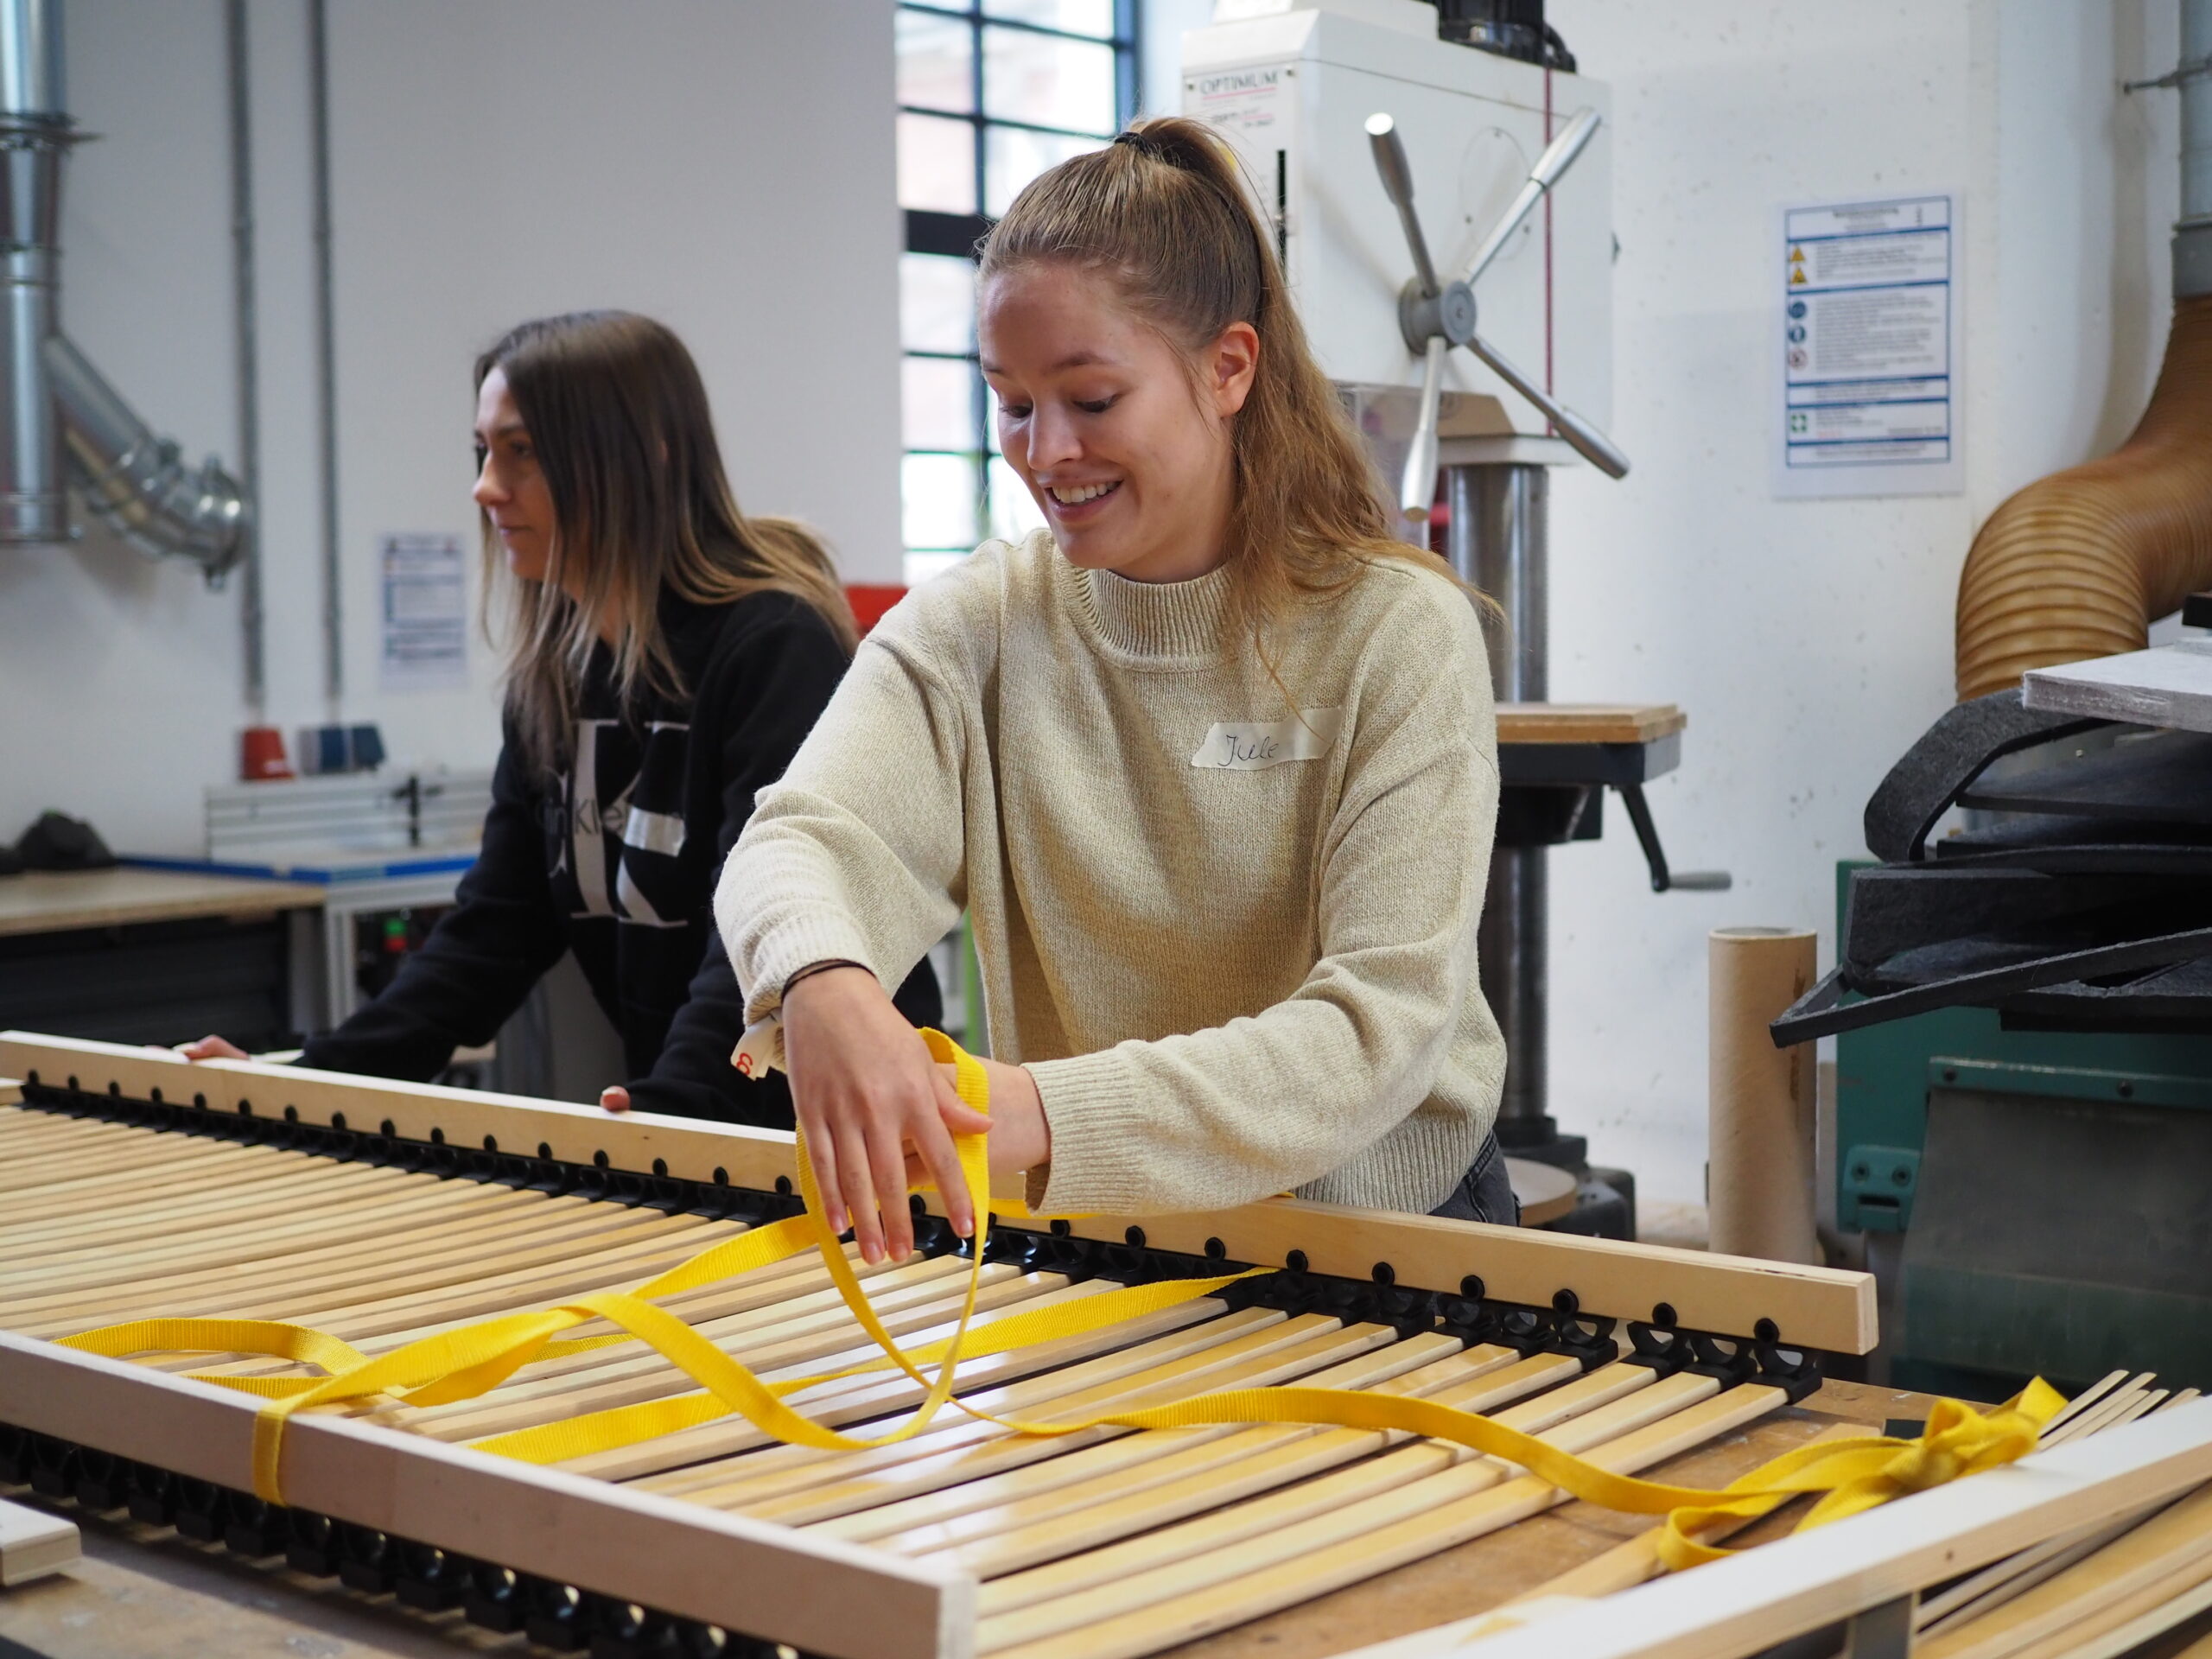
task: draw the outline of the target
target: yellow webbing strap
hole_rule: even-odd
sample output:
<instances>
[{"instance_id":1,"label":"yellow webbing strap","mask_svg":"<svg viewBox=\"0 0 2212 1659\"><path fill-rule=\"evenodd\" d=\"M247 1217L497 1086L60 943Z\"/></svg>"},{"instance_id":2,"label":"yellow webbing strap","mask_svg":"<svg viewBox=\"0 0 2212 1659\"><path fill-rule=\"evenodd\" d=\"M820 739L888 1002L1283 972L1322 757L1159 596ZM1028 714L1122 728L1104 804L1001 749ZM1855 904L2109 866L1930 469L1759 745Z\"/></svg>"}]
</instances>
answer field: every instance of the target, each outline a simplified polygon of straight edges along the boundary
<instances>
[{"instance_id":1,"label":"yellow webbing strap","mask_svg":"<svg viewBox=\"0 0 2212 1659\"><path fill-rule=\"evenodd\" d=\"M1985 1414L1960 1401L1938 1400L1916 1440L1873 1436L1800 1447L1732 1484L1730 1493L1764 1491L1771 1496L1754 1510L1739 1504L1688 1505L1670 1513L1658 1544L1661 1560L1672 1571L1722 1558L1732 1551L1700 1543L1688 1534L1715 1510L1739 1514L1764 1512L1790 1494L1825 1493L1797 1526L1801 1532L1867 1510L1896 1497L2009 1463L2034 1450L2042 1429L2065 1403L2063 1396L2038 1377L2017 1396Z\"/></svg>"},{"instance_id":2,"label":"yellow webbing strap","mask_svg":"<svg viewBox=\"0 0 2212 1659\"><path fill-rule=\"evenodd\" d=\"M1812 1446L1782 1456L1721 1491L1675 1486L1615 1473L1483 1416L1407 1395L1283 1386L1217 1391L1162 1406L1038 1425L996 1416L952 1398L961 1362L1066 1338L1211 1294L1256 1269L1201 1280L1158 1281L1013 1314L971 1332L990 1214L985 1137L955 1137L978 1226L961 1313L950 1337L906 1351L877 1318L826 1218L803 1136L796 1149L804 1214L747 1231L628 1291L594 1292L549 1309L505 1315L426 1338L372 1359L338 1338L302 1325L240 1319L152 1319L113 1325L65 1339L65 1345L114 1357L152 1351L252 1354L320 1367L325 1377L205 1377L265 1400L256 1422L252 1478L259 1497L281 1503L283 1428L294 1411L386 1394L418 1407L476 1398L531 1362L638 1338L703 1387L701 1392L605 1410L476 1442L474 1448L535 1463L561 1462L637 1443L734 1413L779 1441L828 1450L868 1449L918 1435L946 1403L1018 1433L1058 1436L1103 1425L1137 1429L1269 1422L1401 1432L1453 1443L1517 1465L1574 1497L1628 1512L1670 1514L1660 1554L1669 1567L1688 1567L1726 1553L1694 1541L1686 1532L1708 1516L1761 1514L1796 1494L1826 1494L1801 1525L1810 1527L2023 1455L2063 1400L2042 1382L1986 1415L1955 1402L1941 1402L1918 1441L1876 1437ZM787 1259L812 1244L849 1307L883 1355L830 1373L768 1383L652 1300ZM925 1389L922 1402L899 1428L874 1438L842 1434L786 1405L784 1396L839 1379L897 1368ZM988 1115L988 1084L982 1066L940 1033L923 1033L935 1058L953 1065L962 1102ZM597 1318L618 1326L618 1335L556 1341L558 1333Z\"/></svg>"}]
</instances>

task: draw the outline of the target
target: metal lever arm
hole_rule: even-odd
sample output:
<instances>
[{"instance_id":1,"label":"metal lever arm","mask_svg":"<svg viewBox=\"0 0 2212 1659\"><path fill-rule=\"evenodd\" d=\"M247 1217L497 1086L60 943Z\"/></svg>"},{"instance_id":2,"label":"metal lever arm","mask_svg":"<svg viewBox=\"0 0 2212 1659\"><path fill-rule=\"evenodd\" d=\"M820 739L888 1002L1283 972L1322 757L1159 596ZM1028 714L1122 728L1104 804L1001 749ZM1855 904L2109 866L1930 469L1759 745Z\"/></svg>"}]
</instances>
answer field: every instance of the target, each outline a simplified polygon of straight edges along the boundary
<instances>
[{"instance_id":1,"label":"metal lever arm","mask_svg":"<svg viewBox=\"0 0 2212 1659\"><path fill-rule=\"evenodd\" d=\"M1381 181L1400 216L1423 296L1433 298L1440 293L1441 286L1414 205L1414 192L1409 161L1393 118L1385 112L1370 116L1365 124Z\"/></svg>"},{"instance_id":2,"label":"metal lever arm","mask_svg":"<svg viewBox=\"0 0 2212 1659\"><path fill-rule=\"evenodd\" d=\"M1408 448L1402 480L1400 506L1408 520L1425 521L1433 506L1438 471L1440 386L1444 360L1450 344L1442 335L1433 335L1426 343L1424 372L1416 427Z\"/></svg>"},{"instance_id":3,"label":"metal lever arm","mask_svg":"<svg viewBox=\"0 0 2212 1659\"><path fill-rule=\"evenodd\" d=\"M1726 871L1673 872L1669 870L1642 785L1624 783L1617 786L1630 815L1638 843L1647 860L1654 893L1663 893L1672 890L1697 891L1727 891L1732 887L1732 876Z\"/></svg>"},{"instance_id":4,"label":"metal lever arm","mask_svg":"<svg viewBox=\"0 0 2212 1659\"><path fill-rule=\"evenodd\" d=\"M1578 158L1602 123L1595 109L1586 108L1579 112L1567 128L1546 148L1508 209L1481 245L1462 279L1471 286L1491 262L1535 207Z\"/></svg>"},{"instance_id":5,"label":"metal lever arm","mask_svg":"<svg viewBox=\"0 0 2212 1659\"><path fill-rule=\"evenodd\" d=\"M1546 415L1569 444L1599 470L1618 480L1630 471L1630 460L1599 430L1541 389L1478 334L1467 341L1468 349Z\"/></svg>"}]
</instances>

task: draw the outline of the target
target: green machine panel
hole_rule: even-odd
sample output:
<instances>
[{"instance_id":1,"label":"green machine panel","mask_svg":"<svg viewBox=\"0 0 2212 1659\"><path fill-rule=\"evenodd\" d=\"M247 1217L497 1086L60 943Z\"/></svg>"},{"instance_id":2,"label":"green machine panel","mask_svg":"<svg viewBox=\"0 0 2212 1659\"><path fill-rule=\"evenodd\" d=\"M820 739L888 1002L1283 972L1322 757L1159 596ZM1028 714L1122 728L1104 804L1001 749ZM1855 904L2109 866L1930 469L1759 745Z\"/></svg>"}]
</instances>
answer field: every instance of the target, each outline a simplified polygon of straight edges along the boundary
<instances>
[{"instance_id":1,"label":"green machine panel","mask_svg":"<svg viewBox=\"0 0 2212 1659\"><path fill-rule=\"evenodd\" d=\"M1961 1007L1923 1014L1837 1038L1836 1142L1837 1222L1844 1230L1903 1234L1891 1356L1898 1381L1955 1367L2002 1377L2037 1372L2079 1382L2122 1363L2202 1386L2212 1383L2212 1036L2005 1031L1994 1010ZM1851 871L1866 865L1846 861L1838 871L1839 926Z\"/></svg>"}]
</instances>

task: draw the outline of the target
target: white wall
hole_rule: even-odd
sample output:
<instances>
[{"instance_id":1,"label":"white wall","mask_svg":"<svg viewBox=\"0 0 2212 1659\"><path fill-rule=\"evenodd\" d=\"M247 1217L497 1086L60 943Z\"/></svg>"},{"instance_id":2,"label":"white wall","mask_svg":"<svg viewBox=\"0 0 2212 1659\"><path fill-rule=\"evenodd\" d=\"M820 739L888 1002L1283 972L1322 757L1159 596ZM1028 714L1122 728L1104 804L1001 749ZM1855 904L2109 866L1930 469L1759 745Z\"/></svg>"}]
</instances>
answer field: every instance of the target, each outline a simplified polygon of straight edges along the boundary
<instances>
[{"instance_id":1,"label":"white wall","mask_svg":"<svg viewBox=\"0 0 2212 1659\"><path fill-rule=\"evenodd\" d=\"M741 501L751 511L798 513L830 532L850 580L897 580L899 410L890 0L661 0L645 8L563 0L333 0L330 35L346 718L380 721L397 755L485 763L497 747L495 660L478 639L467 691L383 695L376 687L377 537L391 531L453 531L471 545L468 368L475 353L521 317L592 305L632 308L670 322L700 359ZM222 16L219 0L68 0L71 110L101 140L72 158L65 189L65 316L69 331L157 429L238 464ZM91 527L79 549L0 551L0 838L49 804L89 817L121 849L196 853L202 785L232 778L244 703L238 586L210 595L190 569L149 563ZM304 0L251 0L269 638L269 718L285 728L324 718L306 124Z\"/></svg>"},{"instance_id":2,"label":"white wall","mask_svg":"<svg viewBox=\"0 0 2212 1659\"><path fill-rule=\"evenodd\" d=\"M1612 431L1636 464L1623 484L1579 468L1556 477L1551 544L1551 695L1559 699L1677 701L1691 714L1681 771L1649 791L1662 839L1675 866L1732 869L1732 893L1652 895L1627 824L1552 855L1551 1109L1567 1128L1589 1133L1595 1158L1635 1168L1649 1197L1696 1200L1705 1153L1706 931L1719 925L1818 924L1832 962L1834 861L1864 855L1864 802L1892 762L1952 700L1951 638L1956 576L1975 527L2011 490L2122 439L2148 394L2169 307L2166 240L2176 203L2172 94L2120 97L2118 82L2172 67L2177 33L2168 0L1863 0L1847 7L1745 0L1656 8L1630 0L1554 0L1549 14L1589 73L1615 92L1616 355ZM1779 502L1768 493L1774 209L1782 203L1911 188L1957 188L1966 200L1967 493L1955 498Z\"/></svg>"}]
</instances>

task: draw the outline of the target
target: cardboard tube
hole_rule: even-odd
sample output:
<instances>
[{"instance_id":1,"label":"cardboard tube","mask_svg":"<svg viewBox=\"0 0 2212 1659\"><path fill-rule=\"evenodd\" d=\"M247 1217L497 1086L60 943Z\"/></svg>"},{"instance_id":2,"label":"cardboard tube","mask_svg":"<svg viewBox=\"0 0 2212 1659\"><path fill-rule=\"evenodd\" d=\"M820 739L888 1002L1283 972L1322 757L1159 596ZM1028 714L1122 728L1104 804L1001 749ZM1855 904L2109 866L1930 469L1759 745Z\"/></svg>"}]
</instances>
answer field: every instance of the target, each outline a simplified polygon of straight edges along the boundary
<instances>
[{"instance_id":1,"label":"cardboard tube","mask_svg":"<svg viewBox=\"0 0 2212 1659\"><path fill-rule=\"evenodd\" d=\"M1811 931L1744 926L1714 930L1709 934L1709 1145L1708 1192L1710 1247L1713 1251L1805 1264L1821 1262L1815 1229L1815 1045L1777 1049L1768 1024L1811 987L1816 974L1816 935Z\"/></svg>"}]
</instances>

